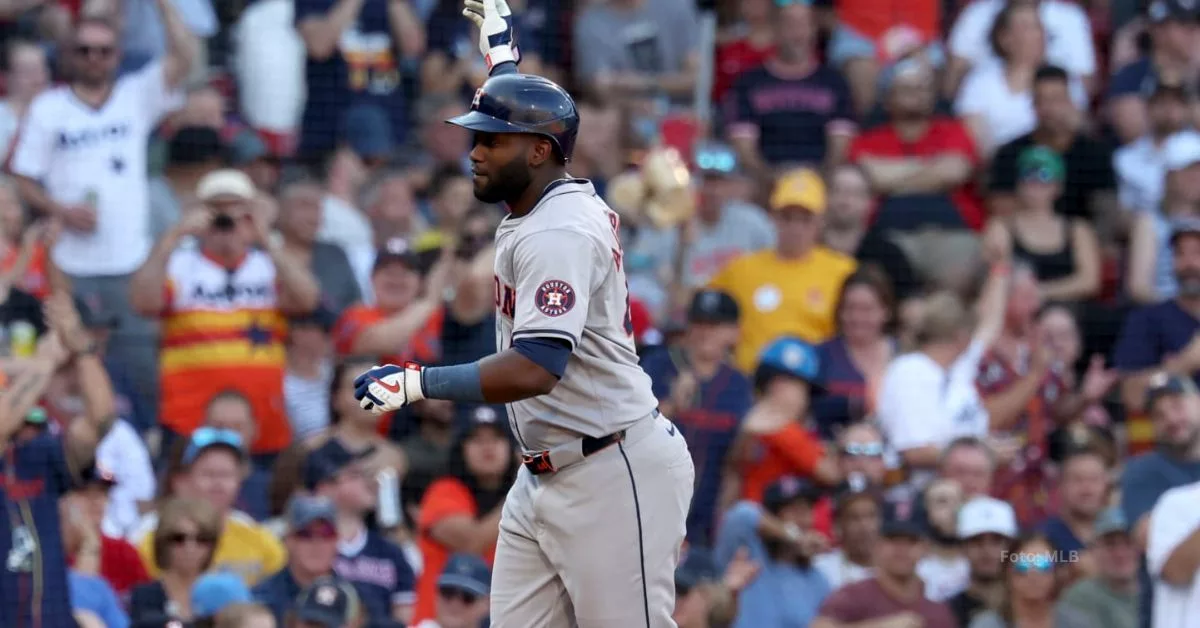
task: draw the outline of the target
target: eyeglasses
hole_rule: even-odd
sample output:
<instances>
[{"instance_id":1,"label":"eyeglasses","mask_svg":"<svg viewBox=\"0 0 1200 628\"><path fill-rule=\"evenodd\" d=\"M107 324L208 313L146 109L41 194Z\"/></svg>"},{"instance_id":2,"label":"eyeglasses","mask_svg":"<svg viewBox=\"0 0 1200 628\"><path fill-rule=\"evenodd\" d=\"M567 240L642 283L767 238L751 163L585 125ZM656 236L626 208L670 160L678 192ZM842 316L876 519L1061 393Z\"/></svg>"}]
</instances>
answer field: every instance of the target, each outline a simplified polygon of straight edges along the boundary
<instances>
[{"instance_id":1,"label":"eyeglasses","mask_svg":"<svg viewBox=\"0 0 1200 628\"><path fill-rule=\"evenodd\" d=\"M89 57L94 55L101 58L106 58L114 54L115 50L114 46L95 46L80 44L75 47L76 54L83 57Z\"/></svg>"},{"instance_id":2,"label":"eyeglasses","mask_svg":"<svg viewBox=\"0 0 1200 628\"><path fill-rule=\"evenodd\" d=\"M467 605L473 604L478 600L479 596L471 592L449 587L440 587L438 595L447 600L458 600Z\"/></svg>"},{"instance_id":3,"label":"eyeglasses","mask_svg":"<svg viewBox=\"0 0 1200 628\"><path fill-rule=\"evenodd\" d=\"M736 168L736 158L731 152L715 150L700 151L696 156L696 165L702 171L713 171L723 173L730 173Z\"/></svg>"},{"instance_id":4,"label":"eyeglasses","mask_svg":"<svg viewBox=\"0 0 1200 628\"><path fill-rule=\"evenodd\" d=\"M1045 555L1036 555L1031 557L1018 559L1014 564L1014 568L1017 573L1024 574L1032 572L1041 573L1047 573L1053 571L1053 564L1049 557Z\"/></svg>"},{"instance_id":5,"label":"eyeglasses","mask_svg":"<svg viewBox=\"0 0 1200 628\"><path fill-rule=\"evenodd\" d=\"M880 442L870 442L868 443L855 443L847 444L842 450L845 455L853 457L878 457L883 455L884 451L884 445Z\"/></svg>"},{"instance_id":6,"label":"eyeglasses","mask_svg":"<svg viewBox=\"0 0 1200 628\"><path fill-rule=\"evenodd\" d=\"M211 535L202 533L197 534L177 533L172 533L166 537L169 544L175 546L181 546L190 542L200 545L211 546L216 542L216 538Z\"/></svg>"}]
</instances>

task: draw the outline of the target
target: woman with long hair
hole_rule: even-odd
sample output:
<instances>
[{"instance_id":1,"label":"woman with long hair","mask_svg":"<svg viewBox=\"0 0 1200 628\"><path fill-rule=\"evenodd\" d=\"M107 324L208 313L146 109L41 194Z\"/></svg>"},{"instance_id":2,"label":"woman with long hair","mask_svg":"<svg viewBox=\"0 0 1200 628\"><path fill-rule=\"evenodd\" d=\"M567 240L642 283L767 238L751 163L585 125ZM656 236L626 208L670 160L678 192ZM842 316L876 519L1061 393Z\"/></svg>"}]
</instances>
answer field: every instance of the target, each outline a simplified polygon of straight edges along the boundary
<instances>
[{"instance_id":1,"label":"woman with long hair","mask_svg":"<svg viewBox=\"0 0 1200 628\"><path fill-rule=\"evenodd\" d=\"M986 157L999 147L1033 130L1037 122L1033 104L1033 92L1038 72L1045 63L1046 38L1037 3L1007 3L995 18L989 41L999 61L977 64L964 79L955 102L955 113L965 118L981 152ZM1070 77L1071 98L1082 109L1087 103L1086 89L1077 77Z\"/></svg>"},{"instance_id":2,"label":"woman with long hair","mask_svg":"<svg viewBox=\"0 0 1200 628\"><path fill-rule=\"evenodd\" d=\"M191 595L193 584L213 563L217 542L221 535L223 523L219 513L204 500L173 499L165 503L159 510L158 525L154 531L153 544L156 565L161 572L159 579L132 589L130 604L130 620L134 624L150 619L164 617L186 621L192 620Z\"/></svg>"},{"instance_id":3,"label":"woman with long hair","mask_svg":"<svg viewBox=\"0 0 1200 628\"><path fill-rule=\"evenodd\" d=\"M426 491L421 502L416 529L424 566L417 583L417 601L413 619L414 625L434 616L437 597L437 579L450 555L461 552L483 556L490 565L494 557L501 513L506 495L516 478L520 463L504 417L489 406L479 406L475 411L466 427L456 439L449 457L449 474L434 481Z\"/></svg>"},{"instance_id":4,"label":"woman with long hair","mask_svg":"<svg viewBox=\"0 0 1200 628\"><path fill-rule=\"evenodd\" d=\"M407 460L402 450L382 435L380 430L381 418L362 408L354 397L354 379L360 373L373 367L375 361L368 358L349 358L335 365L330 384L330 427L325 439L314 442L314 451L335 443L351 454L364 456L364 470L372 477L386 469L394 469L399 477L403 477L407 469Z\"/></svg>"},{"instance_id":5,"label":"woman with long hair","mask_svg":"<svg viewBox=\"0 0 1200 628\"><path fill-rule=\"evenodd\" d=\"M1056 608L1056 602L1061 589L1056 570L1064 556L1055 553L1049 540L1040 533L1032 533L1015 540L1004 555L1006 566L1005 574L1006 594L1005 601L998 610L985 611L973 618L968 628L1092 628L1090 620L1066 608Z\"/></svg>"},{"instance_id":6,"label":"woman with long hair","mask_svg":"<svg viewBox=\"0 0 1200 628\"><path fill-rule=\"evenodd\" d=\"M895 318L893 294L887 277L875 267L867 266L855 271L843 284L836 308L837 336L817 346L820 368L819 379L824 391L813 400L813 414L823 438L831 438L836 430L863 418L874 411L875 392L888 364L896 353L896 343L889 333Z\"/></svg>"}]
</instances>

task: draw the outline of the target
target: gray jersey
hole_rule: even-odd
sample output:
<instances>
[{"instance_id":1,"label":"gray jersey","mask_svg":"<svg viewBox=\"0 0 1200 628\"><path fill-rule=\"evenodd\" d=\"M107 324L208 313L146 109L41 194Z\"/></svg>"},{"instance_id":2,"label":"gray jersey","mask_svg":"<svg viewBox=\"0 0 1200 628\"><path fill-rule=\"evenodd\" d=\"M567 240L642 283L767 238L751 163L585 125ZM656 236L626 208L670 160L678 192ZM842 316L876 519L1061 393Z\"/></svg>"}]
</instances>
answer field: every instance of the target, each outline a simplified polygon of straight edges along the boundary
<instances>
[{"instance_id":1,"label":"gray jersey","mask_svg":"<svg viewBox=\"0 0 1200 628\"><path fill-rule=\"evenodd\" d=\"M618 230L618 217L596 194L592 184L584 180L566 180L553 183L531 212L519 218L507 217L497 229L495 262L497 321L497 351L503 351L521 338L555 338L569 342L572 351L564 376L551 393L509 404L508 413L519 442L526 451L545 450L583 435L598 437L628 428L657 407L650 380L639 366L630 320L628 291Z\"/></svg>"}]
</instances>

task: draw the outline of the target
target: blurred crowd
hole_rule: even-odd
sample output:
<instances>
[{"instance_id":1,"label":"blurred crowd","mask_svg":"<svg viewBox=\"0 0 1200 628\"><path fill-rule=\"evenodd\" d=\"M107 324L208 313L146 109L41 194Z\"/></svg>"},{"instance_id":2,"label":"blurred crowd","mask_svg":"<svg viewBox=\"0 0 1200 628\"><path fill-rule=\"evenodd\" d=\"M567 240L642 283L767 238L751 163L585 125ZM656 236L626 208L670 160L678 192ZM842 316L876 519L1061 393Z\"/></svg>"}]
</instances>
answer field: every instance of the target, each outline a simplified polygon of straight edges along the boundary
<instances>
[{"instance_id":1,"label":"blurred crowd","mask_svg":"<svg viewBox=\"0 0 1200 628\"><path fill-rule=\"evenodd\" d=\"M1200 624L1200 89L1200 8L1185 0L581 0L512 0L524 71L558 80L574 94L583 120L570 174L591 179L620 216L635 338L661 408L687 438L698 482L676 577L675 621L682 628L1043 628L1191 628ZM487 71L459 0L1 0L0 233L0 497L0 625L17 627L470 628L487 625L490 567L505 497L520 462L504 407L426 400L380 420L357 405L352 379L381 363L461 364L495 352L493 235L505 212L472 196L471 135L442 121L465 110Z\"/></svg>"}]
</instances>

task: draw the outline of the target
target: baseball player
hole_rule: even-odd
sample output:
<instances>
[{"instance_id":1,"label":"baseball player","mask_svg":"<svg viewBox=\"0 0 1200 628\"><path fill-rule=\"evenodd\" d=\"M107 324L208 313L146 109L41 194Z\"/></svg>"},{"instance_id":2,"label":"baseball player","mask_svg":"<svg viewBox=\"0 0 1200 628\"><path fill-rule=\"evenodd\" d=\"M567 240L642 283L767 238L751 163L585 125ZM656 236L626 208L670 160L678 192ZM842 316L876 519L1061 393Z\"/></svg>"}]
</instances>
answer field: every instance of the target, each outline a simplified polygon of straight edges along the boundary
<instances>
[{"instance_id":1,"label":"baseball player","mask_svg":"<svg viewBox=\"0 0 1200 628\"><path fill-rule=\"evenodd\" d=\"M358 377L356 395L363 407L382 414L422 399L506 404L512 430L523 451L523 466L503 508L491 589L491 620L493 628L616 628L673 626L674 574L693 488L694 468L684 440L670 421L659 415L648 376L640 369L635 351L618 217L596 194L591 183L566 174L579 123L575 102L562 88L545 78L517 73L510 12L503 0L468 0L464 14L481 27L480 46L491 76L476 93L469 112L447 121L475 132L471 158L475 197L487 203L505 202L510 213L497 229L495 271L497 353L474 363L429 368L414 364L377 366Z\"/></svg>"}]
</instances>

